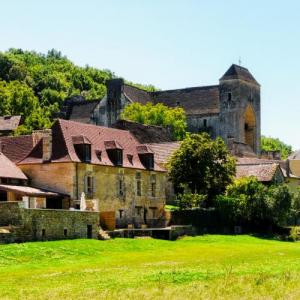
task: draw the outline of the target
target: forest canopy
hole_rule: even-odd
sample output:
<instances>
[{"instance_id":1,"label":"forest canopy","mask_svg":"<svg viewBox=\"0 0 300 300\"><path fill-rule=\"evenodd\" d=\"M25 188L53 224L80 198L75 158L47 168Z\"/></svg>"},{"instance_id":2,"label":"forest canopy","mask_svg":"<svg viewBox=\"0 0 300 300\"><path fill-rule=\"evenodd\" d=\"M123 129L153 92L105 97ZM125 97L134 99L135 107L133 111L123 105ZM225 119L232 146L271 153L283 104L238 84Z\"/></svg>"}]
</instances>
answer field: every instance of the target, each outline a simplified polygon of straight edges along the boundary
<instances>
[{"instance_id":1,"label":"forest canopy","mask_svg":"<svg viewBox=\"0 0 300 300\"><path fill-rule=\"evenodd\" d=\"M114 73L109 70L102 70L88 66L83 67L77 66L59 51L52 49L47 54L43 54L32 51L25 51L21 49L10 49L5 52L0 52L0 115L23 115L24 124L18 128L16 134L24 134L36 129L48 128L51 126L53 113L57 112L66 98L76 95L82 95L87 100L103 98L106 92L105 81L115 77ZM149 90L156 89L152 86L145 86L137 84L141 88Z\"/></svg>"}]
</instances>

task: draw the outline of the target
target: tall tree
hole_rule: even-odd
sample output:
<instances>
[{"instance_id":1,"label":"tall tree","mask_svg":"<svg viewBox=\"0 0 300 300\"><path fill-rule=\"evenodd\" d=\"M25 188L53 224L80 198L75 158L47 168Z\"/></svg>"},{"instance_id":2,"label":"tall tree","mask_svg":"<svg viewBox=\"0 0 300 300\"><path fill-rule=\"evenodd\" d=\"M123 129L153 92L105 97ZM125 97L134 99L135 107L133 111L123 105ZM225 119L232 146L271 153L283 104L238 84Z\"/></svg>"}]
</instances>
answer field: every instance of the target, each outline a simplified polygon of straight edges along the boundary
<instances>
[{"instance_id":1,"label":"tall tree","mask_svg":"<svg viewBox=\"0 0 300 300\"><path fill-rule=\"evenodd\" d=\"M170 159L169 166L169 174L176 190L180 192L186 186L193 193L197 193L207 195L209 200L212 200L216 195L224 193L225 190L228 184L232 183L235 173L235 160L230 155L224 142L220 137L213 141L207 133L203 133L201 134L192 134L183 140L179 148Z\"/></svg>"},{"instance_id":2,"label":"tall tree","mask_svg":"<svg viewBox=\"0 0 300 300\"><path fill-rule=\"evenodd\" d=\"M149 102L145 105L138 103L133 103L125 107L121 116L124 120L134 121L142 124L163 126L171 129L174 139L178 140L182 140L186 135L186 128L187 126L186 121L186 117L185 113L183 109L178 107L174 108L170 108L160 103L155 105Z\"/></svg>"}]
</instances>

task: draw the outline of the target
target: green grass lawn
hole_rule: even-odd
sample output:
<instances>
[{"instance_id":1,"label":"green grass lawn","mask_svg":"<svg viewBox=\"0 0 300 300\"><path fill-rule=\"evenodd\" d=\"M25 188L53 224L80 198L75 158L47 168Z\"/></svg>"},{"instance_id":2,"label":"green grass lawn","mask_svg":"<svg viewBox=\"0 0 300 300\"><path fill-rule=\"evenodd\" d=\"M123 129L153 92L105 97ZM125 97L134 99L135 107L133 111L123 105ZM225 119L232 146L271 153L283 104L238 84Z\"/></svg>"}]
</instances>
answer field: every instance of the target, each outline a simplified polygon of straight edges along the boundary
<instances>
[{"instance_id":1,"label":"green grass lawn","mask_svg":"<svg viewBox=\"0 0 300 300\"><path fill-rule=\"evenodd\" d=\"M84 240L45 242L5 245L0 246L0 299L188 299L300 299L300 244L261 239L249 236L230 236L208 235L196 237L188 237L174 242L150 239L118 239L106 241Z\"/></svg>"}]
</instances>

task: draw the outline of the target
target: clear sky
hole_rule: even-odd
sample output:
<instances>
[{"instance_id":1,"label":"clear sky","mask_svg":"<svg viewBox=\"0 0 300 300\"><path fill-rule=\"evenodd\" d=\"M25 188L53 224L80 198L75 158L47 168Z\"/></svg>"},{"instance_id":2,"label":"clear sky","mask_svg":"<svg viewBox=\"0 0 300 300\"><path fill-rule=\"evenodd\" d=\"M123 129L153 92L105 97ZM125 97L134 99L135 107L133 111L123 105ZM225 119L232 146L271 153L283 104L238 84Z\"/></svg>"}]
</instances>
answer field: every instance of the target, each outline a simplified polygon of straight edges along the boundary
<instances>
[{"instance_id":1,"label":"clear sky","mask_svg":"<svg viewBox=\"0 0 300 300\"><path fill-rule=\"evenodd\" d=\"M162 89L181 88L191 86L217 84L219 79L232 63L238 63L240 57L243 66L247 67L261 85L262 107L262 134L278 137L295 148L300 148L300 98L298 89L300 82L300 1L254 0L131 0L72 0L53 0L49 1L33 0L0 0L0 52L13 47L42 52L54 48L60 51L78 65L89 65L100 68L107 68L130 81L154 85Z\"/></svg>"}]
</instances>

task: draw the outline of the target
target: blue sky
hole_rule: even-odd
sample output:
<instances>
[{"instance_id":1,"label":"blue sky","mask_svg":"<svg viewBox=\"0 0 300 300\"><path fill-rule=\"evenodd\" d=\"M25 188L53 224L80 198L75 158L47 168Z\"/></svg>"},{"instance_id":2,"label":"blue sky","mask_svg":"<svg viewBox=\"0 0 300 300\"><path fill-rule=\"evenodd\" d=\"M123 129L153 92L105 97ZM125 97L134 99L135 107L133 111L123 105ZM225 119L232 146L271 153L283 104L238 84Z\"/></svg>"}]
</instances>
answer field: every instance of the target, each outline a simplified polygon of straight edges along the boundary
<instances>
[{"instance_id":1,"label":"blue sky","mask_svg":"<svg viewBox=\"0 0 300 300\"><path fill-rule=\"evenodd\" d=\"M287 1L266 0L262 1L224 0L115 0L97 1L55 0L47 1L29 0L23 1L12 0L8 1L0 0L1 7L0 30L0 52L13 47L44 52L52 48L59 50L78 65L88 64L95 67L109 69L130 81L154 85L162 89L166 89L215 84L232 63L238 63L240 57L243 65L249 69L261 85L262 107L262 134L278 137L295 148L300 148L300 136L298 132L300 123L300 98L298 90L300 79L300 1Z\"/></svg>"}]
</instances>

